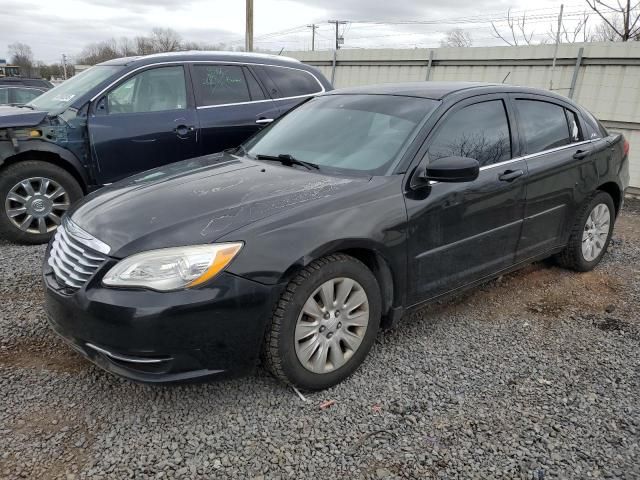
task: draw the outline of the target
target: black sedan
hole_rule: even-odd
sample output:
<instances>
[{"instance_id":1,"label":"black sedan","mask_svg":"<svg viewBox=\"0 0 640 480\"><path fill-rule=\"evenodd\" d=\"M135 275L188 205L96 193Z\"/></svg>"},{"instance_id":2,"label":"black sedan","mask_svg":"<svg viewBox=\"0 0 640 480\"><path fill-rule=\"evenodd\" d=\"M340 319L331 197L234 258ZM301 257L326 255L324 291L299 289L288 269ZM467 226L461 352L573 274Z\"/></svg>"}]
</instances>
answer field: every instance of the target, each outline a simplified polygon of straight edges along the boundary
<instances>
[{"instance_id":1,"label":"black sedan","mask_svg":"<svg viewBox=\"0 0 640 480\"><path fill-rule=\"evenodd\" d=\"M48 248L44 269L47 308L52 327L80 352L108 371L140 381L175 381L249 371L261 358L275 376L303 389L322 389L338 383L354 371L366 358L379 328L400 320L406 311L552 255L564 266L583 272L595 268L606 251L628 181L628 144L621 135L609 134L589 112L561 96L538 90L502 85L430 82L366 87L334 91L305 102L236 149L151 170L97 191L70 210Z\"/></svg>"}]
</instances>

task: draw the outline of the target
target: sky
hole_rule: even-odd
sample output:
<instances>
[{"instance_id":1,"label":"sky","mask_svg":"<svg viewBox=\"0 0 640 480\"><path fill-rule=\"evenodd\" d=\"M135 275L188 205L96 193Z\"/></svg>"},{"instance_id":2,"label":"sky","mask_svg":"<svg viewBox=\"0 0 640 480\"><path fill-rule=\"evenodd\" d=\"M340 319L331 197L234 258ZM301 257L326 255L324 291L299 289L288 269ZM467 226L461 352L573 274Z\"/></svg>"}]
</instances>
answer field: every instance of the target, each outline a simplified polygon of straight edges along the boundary
<instances>
[{"instance_id":1,"label":"sky","mask_svg":"<svg viewBox=\"0 0 640 480\"><path fill-rule=\"evenodd\" d=\"M307 50L311 49L311 29L305 26L314 23L319 25L316 38L316 49L333 48L334 27L326 22L331 19L355 21L340 28L345 40L344 48L392 48L437 47L447 30L458 27L469 31L475 46L504 44L492 36L490 20L495 20L500 29L506 29L506 15L509 7L516 16L526 12L530 19L529 24L538 39L545 38L560 8L560 2L545 0L529 1L512 0L254 0L254 28L255 46L260 49L277 51ZM240 47L244 45L245 0L58 0L47 2L40 0L3 0L0 12L0 58L8 58L7 45L17 41L31 45L35 59L48 63L59 62L63 52L73 61L86 44L120 37L146 35L155 27L172 28L185 40ZM565 10L569 23L588 8L584 2L574 1L565 3ZM396 22L387 25L379 22Z\"/></svg>"}]
</instances>

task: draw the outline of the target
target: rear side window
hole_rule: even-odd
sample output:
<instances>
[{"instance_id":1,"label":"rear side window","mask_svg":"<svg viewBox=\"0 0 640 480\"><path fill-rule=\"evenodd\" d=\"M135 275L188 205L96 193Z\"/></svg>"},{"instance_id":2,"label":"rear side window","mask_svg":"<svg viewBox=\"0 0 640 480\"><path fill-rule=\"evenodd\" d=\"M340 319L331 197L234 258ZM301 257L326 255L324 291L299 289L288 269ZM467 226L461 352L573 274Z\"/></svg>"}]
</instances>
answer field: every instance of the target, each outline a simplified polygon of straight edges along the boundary
<instances>
[{"instance_id":1,"label":"rear side window","mask_svg":"<svg viewBox=\"0 0 640 480\"><path fill-rule=\"evenodd\" d=\"M243 71L243 67L239 66L219 65L196 65L193 67L194 77L194 84L198 106L206 106L230 104L247 102L251 101L251 97L248 85Z\"/></svg>"},{"instance_id":2,"label":"rear side window","mask_svg":"<svg viewBox=\"0 0 640 480\"><path fill-rule=\"evenodd\" d=\"M467 106L455 112L444 121L430 145L427 153L431 161L441 158L453 156L460 156L477 159L481 167L511 159L511 147L510 134L507 116L504 104L501 100L494 100Z\"/></svg>"},{"instance_id":3,"label":"rear side window","mask_svg":"<svg viewBox=\"0 0 640 480\"><path fill-rule=\"evenodd\" d=\"M569 130L570 138L571 142L578 142L583 140L584 138L581 132L580 125L578 118L575 112L571 111L572 110L565 109Z\"/></svg>"},{"instance_id":4,"label":"rear side window","mask_svg":"<svg viewBox=\"0 0 640 480\"><path fill-rule=\"evenodd\" d=\"M526 141L526 154L532 154L562 146L571 143L571 134L564 108L558 105L543 101L519 99L515 101L518 114L520 131ZM579 137L579 128L577 134Z\"/></svg>"},{"instance_id":5,"label":"rear side window","mask_svg":"<svg viewBox=\"0 0 640 480\"><path fill-rule=\"evenodd\" d=\"M0 88L0 105L9 103L8 92L9 89L7 88Z\"/></svg>"},{"instance_id":6,"label":"rear side window","mask_svg":"<svg viewBox=\"0 0 640 480\"><path fill-rule=\"evenodd\" d=\"M311 95L322 92L322 87L313 75L308 72L301 70L289 68L267 66L263 69L277 87L277 93L279 98Z\"/></svg>"}]
</instances>

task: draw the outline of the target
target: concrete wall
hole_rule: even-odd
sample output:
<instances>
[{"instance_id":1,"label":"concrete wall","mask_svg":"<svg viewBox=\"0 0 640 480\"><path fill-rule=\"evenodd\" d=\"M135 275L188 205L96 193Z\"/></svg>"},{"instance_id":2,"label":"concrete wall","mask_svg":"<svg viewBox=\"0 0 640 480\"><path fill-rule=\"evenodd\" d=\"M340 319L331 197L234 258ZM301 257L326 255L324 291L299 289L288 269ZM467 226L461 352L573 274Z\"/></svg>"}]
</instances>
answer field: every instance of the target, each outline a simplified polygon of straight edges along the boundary
<instances>
[{"instance_id":1,"label":"concrete wall","mask_svg":"<svg viewBox=\"0 0 640 480\"><path fill-rule=\"evenodd\" d=\"M316 66L330 79L334 76L334 84L337 88L364 84L430 80L500 82L549 89L551 80L555 92L571 97L587 108L611 130L622 132L631 143L631 185L640 191L640 42L622 43L592 43L559 45L555 71L551 68L554 46L550 45L513 47L488 47L391 50L345 49L337 52L335 74L333 70L334 51L300 52L284 52L283 54ZM582 47L580 66L576 70L576 62ZM575 75L574 92L570 90Z\"/></svg>"}]
</instances>

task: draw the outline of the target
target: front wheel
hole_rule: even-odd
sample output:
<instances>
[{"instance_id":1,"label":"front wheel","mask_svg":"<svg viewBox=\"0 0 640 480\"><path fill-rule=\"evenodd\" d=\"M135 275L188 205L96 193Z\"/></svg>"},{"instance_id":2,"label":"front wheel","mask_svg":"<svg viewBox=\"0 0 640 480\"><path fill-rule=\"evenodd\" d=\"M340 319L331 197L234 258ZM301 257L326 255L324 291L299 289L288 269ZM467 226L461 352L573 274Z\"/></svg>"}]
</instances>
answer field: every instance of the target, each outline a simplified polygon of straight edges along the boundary
<instances>
[{"instance_id":1,"label":"front wheel","mask_svg":"<svg viewBox=\"0 0 640 480\"><path fill-rule=\"evenodd\" d=\"M288 285L277 305L265 337L264 357L267 368L277 377L285 382L306 390L320 390L337 384L355 371L366 357L375 339L380 322L381 312L380 290L374 275L363 263L352 257L342 254L333 254L314 261L300 272Z\"/></svg>"},{"instance_id":2,"label":"front wheel","mask_svg":"<svg viewBox=\"0 0 640 480\"><path fill-rule=\"evenodd\" d=\"M601 260L609 245L614 226L615 214L615 207L611 196L605 192L597 192L587 201L578 215L570 235L569 242L563 251L556 257L561 266L583 272L592 270Z\"/></svg>"},{"instance_id":3,"label":"front wheel","mask_svg":"<svg viewBox=\"0 0 640 480\"><path fill-rule=\"evenodd\" d=\"M83 194L81 187L71 174L58 166L42 161L31 160L15 163L0 171L0 233L3 237L15 242L34 244L46 243L51 237L60 223L62 216L74 202L80 199Z\"/></svg>"}]
</instances>

